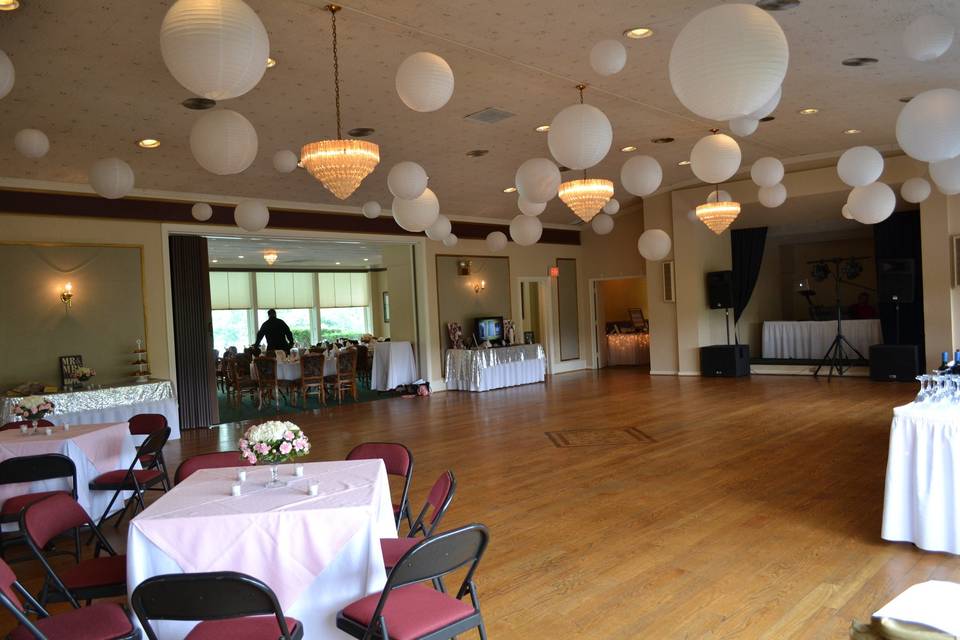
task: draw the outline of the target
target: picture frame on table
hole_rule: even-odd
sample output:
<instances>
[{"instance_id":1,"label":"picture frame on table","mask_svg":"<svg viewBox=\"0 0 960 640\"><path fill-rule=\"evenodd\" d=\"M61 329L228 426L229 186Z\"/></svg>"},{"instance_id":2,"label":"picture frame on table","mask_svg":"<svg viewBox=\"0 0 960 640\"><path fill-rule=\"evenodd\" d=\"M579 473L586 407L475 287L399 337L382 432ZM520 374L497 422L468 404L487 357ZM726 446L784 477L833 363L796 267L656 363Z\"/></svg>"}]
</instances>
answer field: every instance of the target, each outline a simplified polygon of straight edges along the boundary
<instances>
[{"instance_id":1,"label":"picture frame on table","mask_svg":"<svg viewBox=\"0 0 960 640\"><path fill-rule=\"evenodd\" d=\"M83 359L82 355L68 355L59 357L61 381L61 387L67 387L69 382L71 384L76 381L76 377L75 373L77 369L83 366Z\"/></svg>"},{"instance_id":2,"label":"picture frame on table","mask_svg":"<svg viewBox=\"0 0 960 640\"><path fill-rule=\"evenodd\" d=\"M647 333L649 329L649 322L645 317L641 308L629 308L628 311L633 328L640 333Z\"/></svg>"}]
</instances>

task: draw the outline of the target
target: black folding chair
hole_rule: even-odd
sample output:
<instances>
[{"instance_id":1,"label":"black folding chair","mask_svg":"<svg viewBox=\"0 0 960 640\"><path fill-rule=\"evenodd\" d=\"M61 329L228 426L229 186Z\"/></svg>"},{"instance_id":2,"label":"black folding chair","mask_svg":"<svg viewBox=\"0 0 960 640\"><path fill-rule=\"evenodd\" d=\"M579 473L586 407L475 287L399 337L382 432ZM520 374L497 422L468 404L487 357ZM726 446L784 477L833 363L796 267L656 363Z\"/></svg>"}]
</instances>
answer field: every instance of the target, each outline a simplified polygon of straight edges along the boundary
<instances>
[{"instance_id":1,"label":"black folding chair","mask_svg":"<svg viewBox=\"0 0 960 640\"><path fill-rule=\"evenodd\" d=\"M28 483L64 479L69 479L70 485L69 490L51 490L26 493L9 498L0 507L0 523L4 524L19 523L20 515L23 509L33 503L55 494L62 493L77 498L77 477L75 464L69 457L59 454L44 454L11 458L0 461L0 485L20 483ZM22 530L0 533L0 558L5 558L6 547L23 542ZM79 562L80 544L79 529L74 532L75 549L72 553Z\"/></svg>"},{"instance_id":2,"label":"black folding chair","mask_svg":"<svg viewBox=\"0 0 960 640\"><path fill-rule=\"evenodd\" d=\"M205 573L160 575L147 579L136 587L131 596L131 605L149 640L157 640L157 635L150 625L150 620L201 621L190 633L207 638L278 638L282 640L300 640L303 636L302 624L294 618L285 617L274 593L264 582L252 577L238 572L212 572Z\"/></svg>"},{"instance_id":3,"label":"black folding chair","mask_svg":"<svg viewBox=\"0 0 960 640\"><path fill-rule=\"evenodd\" d=\"M156 460L162 460L162 450L171 434L171 429L167 427L149 434L137 451L137 455L126 470L116 470L100 474L89 483L89 489L96 491L114 491L112 498L97 523L98 528L107 519L111 508L123 491L132 491L133 495L120 513L114 526L118 527L131 504L135 505L132 513L145 509L143 498L144 491L158 484L165 489L169 484L164 471L159 465L146 469L135 469L142 459L146 457Z\"/></svg>"},{"instance_id":4,"label":"black folding chair","mask_svg":"<svg viewBox=\"0 0 960 640\"><path fill-rule=\"evenodd\" d=\"M489 541L489 532L483 524L472 524L467 526L426 538L407 552L390 572L383 591L353 602L337 614L337 627L352 636L364 640L390 640L390 628L394 629L394 637L413 638L420 640L445 640L476 627L481 640L487 640L473 576ZM456 597L427 587L419 583L436 580L465 566L469 567ZM466 595L470 595L470 603L462 601Z\"/></svg>"}]
</instances>

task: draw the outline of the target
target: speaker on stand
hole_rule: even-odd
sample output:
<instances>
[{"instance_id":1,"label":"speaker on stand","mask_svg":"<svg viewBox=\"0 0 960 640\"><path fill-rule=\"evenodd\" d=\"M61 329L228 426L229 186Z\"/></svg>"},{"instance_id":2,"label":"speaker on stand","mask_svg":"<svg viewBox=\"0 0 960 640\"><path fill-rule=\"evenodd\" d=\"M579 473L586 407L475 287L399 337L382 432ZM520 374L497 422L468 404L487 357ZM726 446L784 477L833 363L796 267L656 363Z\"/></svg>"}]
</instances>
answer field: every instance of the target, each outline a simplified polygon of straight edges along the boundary
<instances>
[{"instance_id":1,"label":"speaker on stand","mask_svg":"<svg viewBox=\"0 0 960 640\"><path fill-rule=\"evenodd\" d=\"M878 302L895 304L895 317L894 344L885 344L871 345L869 349L870 376L873 380L884 381L902 381L913 382L920 371L918 345L900 345L900 305L915 303L915 260L907 258L887 258L877 260L878 294Z\"/></svg>"},{"instance_id":2,"label":"speaker on stand","mask_svg":"<svg viewBox=\"0 0 960 640\"><path fill-rule=\"evenodd\" d=\"M727 336L727 344L700 347L701 375L709 377L734 377L749 376L749 345L730 344L730 332L729 313L733 306L733 274L730 270L706 273L708 305L711 309L723 309L725 313L725 321Z\"/></svg>"}]
</instances>

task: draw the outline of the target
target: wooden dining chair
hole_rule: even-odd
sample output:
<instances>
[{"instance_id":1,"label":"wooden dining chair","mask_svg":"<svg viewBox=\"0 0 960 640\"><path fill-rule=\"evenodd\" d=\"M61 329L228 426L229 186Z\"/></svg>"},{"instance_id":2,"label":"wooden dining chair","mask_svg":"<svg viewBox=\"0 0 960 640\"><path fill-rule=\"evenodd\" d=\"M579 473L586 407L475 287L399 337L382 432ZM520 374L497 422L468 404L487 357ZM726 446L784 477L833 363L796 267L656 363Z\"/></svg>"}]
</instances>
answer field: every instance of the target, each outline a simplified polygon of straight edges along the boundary
<instances>
[{"instance_id":1,"label":"wooden dining chair","mask_svg":"<svg viewBox=\"0 0 960 640\"><path fill-rule=\"evenodd\" d=\"M274 401L277 412L280 408L279 401L279 391L277 375L277 361L275 357L265 356L261 356L254 359L257 375L257 386L258 410L262 409L263 405L265 399Z\"/></svg>"},{"instance_id":2,"label":"wooden dining chair","mask_svg":"<svg viewBox=\"0 0 960 640\"><path fill-rule=\"evenodd\" d=\"M307 396L314 395L318 397L318 402L326 406L326 393L324 381L324 377L325 355L321 352L317 353L312 351L301 355L300 363L301 365L301 383L300 390L302 397L303 408L306 408Z\"/></svg>"},{"instance_id":3,"label":"wooden dining chair","mask_svg":"<svg viewBox=\"0 0 960 640\"><path fill-rule=\"evenodd\" d=\"M231 386L236 407L239 407L245 394L250 395L251 399L258 394L258 383L250 374L250 359L244 356L238 356L230 360L231 382Z\"/></svg>"},{"instance_id":4,"label":"wooden dining chair","mask_svg":"<svg viewBox=\"0 0 960 640\"><path fill-rule=\"evenodd\" d=\"M354 401L357 401L358 395L357 374L356 370L357 364L357 350L354 348L347 348L339 351L337 355L337 365L335 374L327 377L327 384L331 391L337 394L338 403L342 402L342 398L345 391L351 392Z\"/></svg>"}]
</instances>

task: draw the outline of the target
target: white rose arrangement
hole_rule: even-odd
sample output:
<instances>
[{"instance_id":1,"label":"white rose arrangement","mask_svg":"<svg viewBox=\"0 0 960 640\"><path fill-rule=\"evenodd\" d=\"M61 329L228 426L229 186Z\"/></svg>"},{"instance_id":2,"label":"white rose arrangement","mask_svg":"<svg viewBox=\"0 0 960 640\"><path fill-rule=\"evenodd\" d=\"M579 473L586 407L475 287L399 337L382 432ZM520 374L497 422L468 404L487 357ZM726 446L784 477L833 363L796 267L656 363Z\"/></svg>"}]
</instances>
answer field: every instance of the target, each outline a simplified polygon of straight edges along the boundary
<instances>
[{"instance_id":1,"label":"white rose arrangement","mask_svg":"<svg viewBox=\"0 0 960 640\"><path fill-rule=\"evenodd\" d=\"M242 457L252 464L267 462L273 464L279 464L307 454L310 449L310 442L299 427L293 423L284 421L269 421L258 425L251 426L245 433L238 443Z\"/></svg>"},{"instance_id":2,"label":"white rose arrangement","mask_svg":"<svg viewBox=\"0 0 960 640\"><path fill-rule=\"evenodd\" d=\"M39 396L28 396L20 400L20 402L13 407L13 414L24 420L38 420L54 410L54 405L48 398Z\"/></svg>"}]
</instances>

